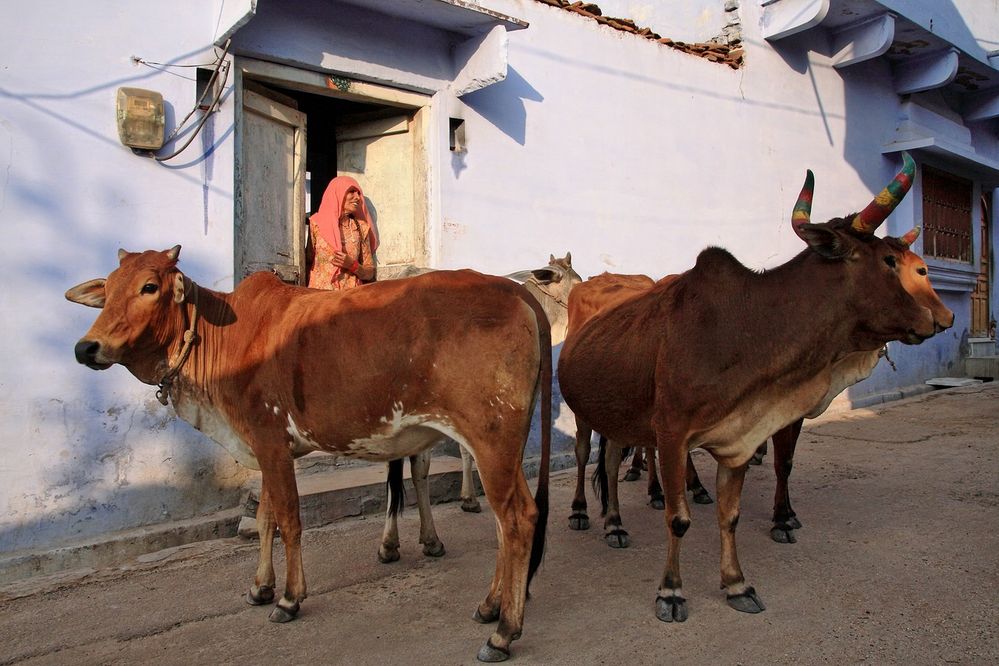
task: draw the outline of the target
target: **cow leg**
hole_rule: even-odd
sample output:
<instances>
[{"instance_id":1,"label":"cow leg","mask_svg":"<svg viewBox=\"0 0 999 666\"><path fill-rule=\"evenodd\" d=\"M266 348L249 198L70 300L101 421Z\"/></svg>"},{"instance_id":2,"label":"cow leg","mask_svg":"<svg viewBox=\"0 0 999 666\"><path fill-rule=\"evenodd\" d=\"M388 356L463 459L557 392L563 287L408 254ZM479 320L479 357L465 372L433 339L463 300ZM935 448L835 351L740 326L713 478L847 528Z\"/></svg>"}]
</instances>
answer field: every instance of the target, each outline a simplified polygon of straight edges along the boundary
<instances>
[{"instance_id":1,"label":"cow leg","mask_svg":"<svg viewBox=\"0 0 999 666\"><path fill-rule=\"evenodd\" d=\"M299 498L294 470L293 460L285 448L277 453L268 460L260 460L264 486L267 490L272 510L285 548L286 564L286 577L284 594L270 614L269 619L273 622L287 622L294 619L300 609L300 604L307 596L301 552L301 540L302 530L299 509Z\"/></svg>"},{"instance_id":2,"label":"cow leg","mask_svg":"<svg viewBox=\"0 0 999 666\"><path fill-rule=\"evenodd\" d=\"M644 449L640 447L636 447L633 454L630 467L623 478L624 481L630 482L638 480L641 476L645 459L643 455Z\"/></svg>"},{"instance_id":3,"label":"cow leg","mask_svg":"<svg viewBox=\"0 0 999 666\"><path fill-rule=\"evenodd\" d=\"M484 624L496 621L500 615L502 587L504 576L504 566L505 562L502 556L504 539L501 527L497 517L496 528L498 551L496 562L496 568L485 601L478 607L473 615L473 619L477 622Z\"/></svg>"},{"instance_id":4,"label":"cow leg","mask_svg":"<svg viewBox=\"0 0 999 666\"><path fill-rule=\"evenodd\" d=\"M585 483L586 465L588 464L590 455L592 430L577 420L576 425L576 436L575 453L577 465L577 476L575 494L571 506L571 514L569 518L570 529L577 530L585 530L590 528L585 493Z\"/></svg>"},{"instance_id":5,"label":"cow leg","mask_svg":"<svg viewBox=\"0 0 999 666\"><path fill-rule=\"evenodd\" d=\"M644 450L647 463L648 473L648 480L647 491L650 506L657 510L665 510L665 499L656 468L656 456L654 447L646 447Z\"/></svg>"},{"instance_id":6,"label":"cow leg","mask_svg":"<svg viewBox=\"0 0 999 666\"><path fill-rule=\"evenodd\" d=\"M246 602L252 605L262 605L272 603L274 598L275 576L273 565L273 544L275 532L275 522L266 486L262 482L256 517L260 542L258 565L253 584L246 595Z\"/></svg>"},{"instance_id":7,"label":"cow leg","mask_svg":"<svg viewBox=\"0 0 999 666\"><path fill-rule=\"evenodd\" d=\"M473 459L469 451L463 446L459 446L462 462L462 481L460 493L462 511L476 513L480 513L482 510L476 492L472 467Z\"/></svg>"},{"instance_id":8,"label":"cow leg","mask_svg":"<svg viewBox=\"0 0 999 666\"><path fill-rule=\"evenodd\" d=\"M527 592L528 571L534 531L538 516L538 509L528 487L517 457L493 455L487 462L479 458L479 472L488 501L493 509L497 524L499 548L496 574L488 596L477 612L477 616L483 616L483 611L499 606L499 625L477 655L480 661L501 661L508 658L511 642L521 636Z\"/></svg>"},{"instance_id":9,"label":"cow leg","mask_svg":"<svg viewBox=\"0 0 999 666\"><path fill-rule=\"evenodd\" d=\"M779 543L796 543L794 530L800 528L801 524L790 504L788 483L793 464L793 458L797 440L800 434L804 419L800 419L774 434L772 438L774 447L774 467L777 481L775 491L773 519L773 526L770 533L773 540Z\"/></svg>"},{"instance_id":10,"label":"cow leg","mask_svg":"<svg viewBox=\"0 0 999 666\"><path fill-rule=\"evenodd\" d=\"M605 461L608 484L607 491L607 509L604 524L604 539L611 548L627 548L630 544L628 532L622 528L618 492L618 478L623 452L621 448L608 441L604 448L605 454Z\"/></svg>"},{"instance_id":11,"label":"cow leg","mask_svg":"<svg viewBox=\"0 0 999 666\"><path fill-rule=\"evenodd\" d=\"M665 486L666 507L665 518L668 538L667 561L657 593L656 606L656 617L663 622L684 622L688 615L686 600L683 594L679 564L681 541L691 522L685 489L687 446L685 440L681 440L664 428L657 427L659 470Z\"/></svg>"},{"instance_id":12,"label":"cow leg","mask_svg":"<svg viewBox=\"0 0 999 666\"><path fill-rule=\"evenodd\" d=\"M751 585L747 585L737 557L735 534L739 519L740 498L748 462L735 468L731 468L719 461L717 475L718 507L717 511L721 544L721 586L726 592L728 605L741 612L754 613L760 612L766 608Z\"/></svg>"},{"instance_id":13,"label":"cow leg","mask_svg":"<svg viewBox=\"0 0 999 666\"><path fill-rule=\"evenodd\" d=\"M397 520L398 514L404 505L403 492L403 459L398 459L387 462L386 505L385 521L381 543L378 552L378 558L381 563L391 563L400 560L400 543Z\"/></svg>"},{"instance_id":14,"label":"cow leg","mask_svg":"<svg viewBox=\"0 0 999 666\"><path fill-rule=\"evenodd\" d=\"M410 457L412 480L415 489L421 525L420 534L420 542L423 546L423 553L428 556L439 557L445 555L445 549L436 531L431 507L428 477L431 459L431 450L427 449L416 455Z\"/></svg>"},{"instance_id":15,"label":"cow leg","mask_svg":"<svg viewBox=\"0 0 999 666\"><path fill-rule=\"evenodd\" d=\"M749 464L755 466L762 465L765 456L767 452L767 442L765 439L764 442L760 444L750 459Z\"/></svg>"},{"instance_id":16,"label":"cow leg","mask_svg":"<svg viewBox=\"0 0 999 666\"><path fill-rule=\"evenodd\" d=\"M686 480L686 489L692 493L694 503L701 504L712 504L713 500L708 492L702 484L692 460L692 456L688 453L687 459Z\"/></svg>"}]
</instances>

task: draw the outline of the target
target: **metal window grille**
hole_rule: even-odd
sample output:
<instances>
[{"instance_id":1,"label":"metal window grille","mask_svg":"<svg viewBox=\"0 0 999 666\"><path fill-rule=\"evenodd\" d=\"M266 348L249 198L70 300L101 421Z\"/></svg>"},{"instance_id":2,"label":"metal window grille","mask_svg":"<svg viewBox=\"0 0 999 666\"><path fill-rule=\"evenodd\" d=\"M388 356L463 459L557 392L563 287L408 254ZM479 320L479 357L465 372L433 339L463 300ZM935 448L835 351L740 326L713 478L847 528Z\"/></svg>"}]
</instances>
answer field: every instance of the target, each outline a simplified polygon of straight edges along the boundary
<instances>
[{"instance_id":1,"label":"metal window grille","mask_svg":"<svg viewBox=\"0 0 999 666\"><path fill-rule=\"evenodd\" d=\"M968 263L972 263L972 182L941 170L924 165L922 178L923 195L924 251L925 255Z\"/></svg>"}]
</instances>

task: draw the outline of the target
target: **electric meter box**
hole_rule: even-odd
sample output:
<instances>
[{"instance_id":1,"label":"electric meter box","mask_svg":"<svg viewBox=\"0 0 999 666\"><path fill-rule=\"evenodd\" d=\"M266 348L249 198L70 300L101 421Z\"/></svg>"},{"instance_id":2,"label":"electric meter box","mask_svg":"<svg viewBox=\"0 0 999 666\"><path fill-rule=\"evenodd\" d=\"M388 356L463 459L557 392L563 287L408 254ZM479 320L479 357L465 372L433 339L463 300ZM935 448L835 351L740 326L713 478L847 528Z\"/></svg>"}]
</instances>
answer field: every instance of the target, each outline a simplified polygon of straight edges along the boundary
<instances>
[{"instance_id":1,"label":"electric meter box","mask_svg":"<svg viewBox=\"0 0 999 666\"><path fill-rule=\"evenodd\" d=\"M157 92L138 88L122 87L117 90L117 102L116 107L117 125L120 141L128 147L139 149L156 150L162 147L164 140L165 117L163 97Z\"/></svg>"}]
</instances>

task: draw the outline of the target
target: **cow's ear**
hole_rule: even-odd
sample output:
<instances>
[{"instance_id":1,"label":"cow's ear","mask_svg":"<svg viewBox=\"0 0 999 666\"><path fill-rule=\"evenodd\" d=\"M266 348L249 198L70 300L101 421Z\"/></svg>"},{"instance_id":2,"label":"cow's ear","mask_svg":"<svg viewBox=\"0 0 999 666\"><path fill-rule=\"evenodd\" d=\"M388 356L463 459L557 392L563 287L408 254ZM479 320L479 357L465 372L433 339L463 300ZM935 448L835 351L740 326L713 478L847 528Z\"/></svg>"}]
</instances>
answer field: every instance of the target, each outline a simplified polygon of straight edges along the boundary
<instances>
[{"instance_id":1,"label":"cow's ear","mask_svg":"<svg viewBox=\"0 0 999 666\"><path fill-rule=\"evenodd\" d=\"M185 302L189 296L193 285L192 281L180 272L178 272L175 277L174 284L174 302L178 304Z\"/></svg>"},{"instance_id":2,"label":"cow's ear","mask_svg":"<svg viewBox=\"0 0 999 666\"><path fill-rule=\"evenodd\" d=\"M560 273L549 268L531 269L531 276L540 284L549 284L560 281L561 275Z\"/></svg>"},{"instance_id":3,"label":"cow's ear","mask_svg":"<svg viewBox=\"0 0 999 666\"><path fill-rule=\"evenodd\" d=\"M106 280L102 278L91 280L80 284L68 290L64 295L69 301L95 308L103 308L105 304L106 296L105 286Z\"/></svg>"},{"instance_id":4,"label":"cow's ear","mask_svg":"<svg viewBox=\"0 0 999 666\"><path fill-rule=\"evenodd\" d=\"M853 249L850 239L843 233L824 224L815 224L805 223L798 228L798 234L809 246L813 250L825 258L835 260L842 260L851 255Z\"/></svg>"},{"instance_id":5,"label":"cow's ear","mask_svg":"<svg viewBox=\"0 0 999 666\"><path fill-rule=\"evenodd\" d=\"M123 248L119 248L118 252L118 256L119 262L120 264L130 253Z\"/></svg>"},{"instance_id":6,"label":"cow's ear","mask_svg":"<svg viewBox=\"0 0 999 666\"><path fill-rule=\"evenodd\" d=\"M166 251L166 256L170 261L175 262L178 260L180 251L182 246L178 244Z\"/></svg>"}]
</instances>

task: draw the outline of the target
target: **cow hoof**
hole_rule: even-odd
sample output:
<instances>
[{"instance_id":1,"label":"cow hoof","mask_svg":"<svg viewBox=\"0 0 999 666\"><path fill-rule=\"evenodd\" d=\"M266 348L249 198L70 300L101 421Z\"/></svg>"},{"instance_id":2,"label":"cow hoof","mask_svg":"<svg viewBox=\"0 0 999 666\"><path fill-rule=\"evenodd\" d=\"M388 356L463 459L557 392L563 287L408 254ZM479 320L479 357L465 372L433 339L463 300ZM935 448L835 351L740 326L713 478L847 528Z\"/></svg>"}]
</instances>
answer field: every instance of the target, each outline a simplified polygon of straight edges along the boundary
<instances>
[{"instance_id":1,"label":"cow hoof","mask_svg":"<svg viewBox=\"0 0 999 666\"><path fill-rule=\"evenodd\" d=\"M446 551L443 543L439 540L433 543L423 545L423 554L430 557L440 557L444 555Z\"/></svg>"},{"instance_id":2,"label":"cow hoof","mask_svg":"<svg viewBox=\"0 0 999 666\"><path fill-rule=\"evenodd\" d=\"M796 538L793 529L790 529L785 526L776 526L771 528L770 533L772 540L778 543L789 544L796 543Z\"/></svg>"},{"instance_id":3,"label":"cow hoof","mask_svg":"<svg viewBox=\"0 0 999 666\"><path fill-rule=\"evenodd\" d=\"M684 622L688 616L686 601L683 597L672 596L670 597L657 597L656 602L656 616L660 621L667 622Z\"/></svg>"},{"instance_id":4,"label":"cow hoof","mask_svg":"<svg viewBox=\"0 0 999 666\"><path fill-rule=\"evenodd\" d=\"M477 659L482 662L492 663L506 661L510 655L509 650L493 646L488 640L487 642L479 651L477 655Z\"/></svg>"},{"instance_id":5,"label":"cow hoof","mask_svg":"<svg viewBox=\"0 0 999 666\"><path fill-rule=\"evenodd\" d=\"M702 487L693 491L692 492L694 503L704 505L711 504L713 503L713 499L705 488Z\"/></svg>"},{"instance_id":6,"label":"cow hoof","mask_svg":"<svg viewBox=\"0 0 999 666\"><path fill-rule=\"evenodd\" d=\"M650 498L649 504L653 509L660 510L665 510L665 502L664 497L660 496Z\"/></svg>"},{"instance_id":7,"label":"cow hoof","mask_svg":"<svg viewBox=\"0 0 999 666\"><path fill-rule=\"evenodd\" d=\"M280 601L271 612L268 619L272 622L279 623L286 623L295 619L301 605L297 601L291 607L283 607Z\"/></svg>"},{"instance_id":8,"label":"cow hoof","mask_svg":"<svg viewBox=\"0 0 999 666\"><path fill-rule=\"evenodd\" d=\"M630 544L629 534L624 529L615 529L610 532L606 533L604 537L608 545L612 548L627 548Z\"/></svg>"},{"instance_id":9,"label":"cow hoof","mask_svg":"<svg viewBox=\"0 0 999 666\"><path fill-rule=\"evenodd\" d=\"M756 451L750 459L748 464L756 466L762 465L765 456L765 452Z\"/></svg>"},{"instance_id":10,"label":"cow hoof","mask_svg":"<svg viewBox=\"0 0 999 666\"><path fill-rule=\"evenodd\" d=\"M274 598L274 591L273 587L264 585L265 586L251 586L245 597L248 604L256 606L269 604L273 602Z\"/></svg>"},{"instance_id":11,"label":"cow hoof","mask_svg":"<svg viewBox=\"0 0 999 666\"><path fill-rule=\"evenodd\" d=\"M396 562L400 559L400 552L398 548L391 549L384 547L379 548L378 557L379 562L385 564Z\"/></svg>"},{"instance_id":12,"label":"cow hoof","mask_svg":"<svg viewBox=\"0 0 999 666\"><path fill-rule=\"evenodd\" d=\"M578 531L587 530L591 527L588 519L588 515L584 513L573 513L569 518L569 525L570 529Z\"/></svg>"},{"instance_id":13,"label":"cow hoof","mask_svg":"<svg viewBox=\"0 0 999 666\"><path fill-rule=\"evenodd\" d=\"M481 624L487 624L496 621L499 616L499 608L484 608L480 606L473 615L473 620Z\"/></svg>"},{"instance_id":14,"label":"cow hoof","mask_svg":"<svg viewBox=\"0 0 999 666\"><path fill-rule=\"evenodd\" d=\"M735 595L727 595L727 602L729 606L738 611L753 614L761 612L765 610L765 606L755 592L754 587L748 587L743 593Z\"/></svg>"},{"instance_id":15,"label":"cow hoof","mask_svg":"<svg viewBox=\"0 0 999 666\"><path fill-rule=\"evenodd\" d=\"M629 469L623 478L623 480L628 482L635 481L639 480L641 475L640 471L633 469Z\"/></svg>"},{"instance_id":16,"label":"cow hoof","mask_svg":"<svg viewBox=\"0 0 999 666\"><path fill-rule=\"evenodd\" d=\"M792 515L791 517L784 521L789 529L801 529L802 525L796 516Z\"/></svg>"},{"instance_id":17,"label":"cow hoof","mask_svg":"<svg viewBox=\"0 0 999 666\"><path fill-rule=\"evenodd\" d=\"M467 499L462 499L461 506L462 511L472 513L481 513L482 509L480 504L477 499L473 498L469 499L465 498Z\"/></svg>"}]
</instances>

